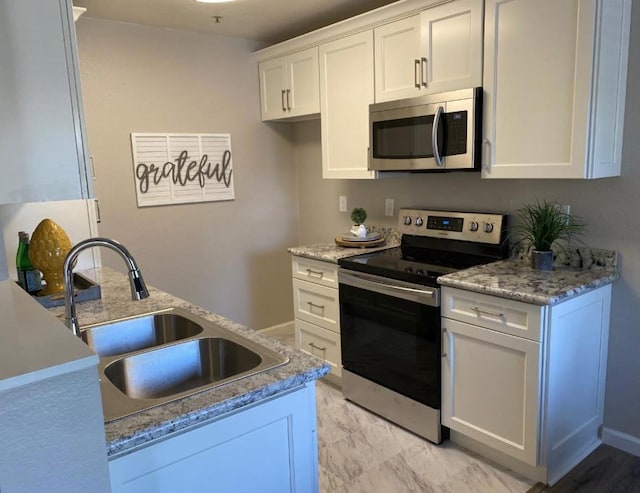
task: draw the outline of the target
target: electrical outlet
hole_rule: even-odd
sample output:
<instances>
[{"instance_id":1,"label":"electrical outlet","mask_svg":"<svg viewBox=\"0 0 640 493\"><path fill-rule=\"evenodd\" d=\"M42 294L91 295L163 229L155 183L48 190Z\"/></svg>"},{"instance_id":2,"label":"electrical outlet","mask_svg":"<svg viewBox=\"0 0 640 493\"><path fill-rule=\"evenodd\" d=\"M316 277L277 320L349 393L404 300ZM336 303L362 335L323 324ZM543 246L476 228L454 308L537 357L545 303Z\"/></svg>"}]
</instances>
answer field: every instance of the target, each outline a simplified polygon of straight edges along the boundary
<instances>
[{"instance_id":1,"label":"electrical outlet","mask_svg":"<svg viewBox=\"0 0 640 493\"><path fill-rule=\"evenodd\" d=\"M385 216L393 216L394 214L394 199L385 199Z\"/></svg>"},{"instance_id":2,"label":"electrical outlet","mask_svg":"<svg viewBox=\"0 0 640 493\"><path fill-rule=\"evenodd\" d=\"M570 205L568 204L561 204L560 206L563 213L567 214L568 216L570 213Z\"/></svg>"},{"instance_id":3,"label":"electrical outlet","mask_svg":"<svg viewBox=\"0 0 640 493\"><path fill-rule=\"evenodd\" d=\"M347 197L342 195L340 196L339 197L339 211L342 212L347 212Z\"/></svg>"}]
</instances>

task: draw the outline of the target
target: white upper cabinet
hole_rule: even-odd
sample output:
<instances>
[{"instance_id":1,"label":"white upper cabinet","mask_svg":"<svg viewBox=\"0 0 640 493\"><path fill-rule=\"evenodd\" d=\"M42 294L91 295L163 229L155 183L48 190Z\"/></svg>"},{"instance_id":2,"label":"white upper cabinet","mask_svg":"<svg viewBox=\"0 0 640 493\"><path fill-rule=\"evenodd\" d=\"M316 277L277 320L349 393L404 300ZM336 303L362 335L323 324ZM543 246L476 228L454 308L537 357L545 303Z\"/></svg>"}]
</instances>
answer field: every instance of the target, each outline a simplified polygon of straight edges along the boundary
<instances>
[{"instance_id":1,"label":"white upper cabinet","mask_svg":"<svg viewBox=\"0 0 640 493\"><path fill-rule=\"evenodd\" d=\"M596 178L620 175L631 0L487 0L485 8L484 61L484 127L483 178Z\"/></svg>"},{"instance_id":2,"label":"white upper cabinet","mask_svg":"<svg viewBox=\"0 0 640 493\"><path fill-rule=\"evenodd\" d=\"M295 117L316 114L320 112L319 90L318 47L314 47L290 55L259 63L261 100L262 121Z\"/></svg>"},{"instance_id":3,"label":"white upper cabinet","mask_svg":"<svg viewBox=\"0 0 640 493\"><path fill-rule=\"evenodd\" d=\"M449 3L424 10L419 14L384 25L375 29L375 96L376 102L388 101L427 94L480 86L482 82L482 44L483 0L455 0Z\"/></svg>"},{"instance_id":4,"label":"white upper cabinet","mask_svg":"<svg viewBox=\"0 0 640 493\"><path fill-rule=\"evenodd\" d=\"M404 19L387 24L375 29L375 98L376 102L388 101L412 97L420 95L422 89L421 76L421 61L420 44L421 40L420 21L420 15L415 15Z\"/></svg>"},{"instance_id":5,"label":"white upper cabinet","mask_svg":"<svg viewBox=\"0 0 640 493\"><path fill-rule=\"evenodd\" d=\"M88 198L92 193L87 164L88 158L86 144L71 1L65 0L42 2L38 0L0 1L0 137L0 151L3 157L0 185L0 203L15 203Z\"/></svg>"},{"instance_id":6,"label":"white upper cabinet","mask_svg":"<svg viewBox=\"0 0 640 493\"><path fill-rule=\"evenodd\" d=\"M370 30L348 36L320 46L321 137L322 145L323 178L375 178L375 172L367 170L368 158L368 130L369 104L374 102L374 88L373 31Z\"/></svg>"}]
</instances>

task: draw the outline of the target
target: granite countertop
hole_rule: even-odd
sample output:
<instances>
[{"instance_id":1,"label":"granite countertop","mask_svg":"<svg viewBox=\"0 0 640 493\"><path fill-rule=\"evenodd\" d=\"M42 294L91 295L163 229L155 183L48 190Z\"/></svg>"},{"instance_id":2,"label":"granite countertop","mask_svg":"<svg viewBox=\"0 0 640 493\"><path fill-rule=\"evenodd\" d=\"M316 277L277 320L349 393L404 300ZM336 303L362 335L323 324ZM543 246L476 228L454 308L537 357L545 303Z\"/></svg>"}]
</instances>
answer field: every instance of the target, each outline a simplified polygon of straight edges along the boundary
<instances>
[{"instance_id":1,"label":"granite countertop","mask_svg":"<svg viewBox=\"0 0 640 493\"><path fill-rule=\"evenodd\" d=\"M611 283L619 277L614 251L612 256L601 262L594 262L588 268L565 265L556 265L553 271L544 272L532 269L526 260L519 259L505 260L466 269L439 277L438 284L539 305L554 305L590 290Z\"/></svg>"},{"instance_id":2,"label":"granite countertop","mask_svg":"<svg viewBox=\"0 0 640 493\"><path fill-rule=\"evenodd\" d=\"M364 248L350 248L337 246L335 242L327 243L320 243L302 246L292 247L288 249L291 254L302 257L334 263L337 263L339 259L372 252L389 249L400 245L400 235L392 228L381 228L373 226L368 230L371 232L380 232L382 236L386 241L384 245L378 247Z\"/></svg>"},{"instance_id":3,"label":"granite countertop","mask_svg":"<svg viewBox=\"0 0 640 493\"><path fill-rule=\"evenodd\" d=\"M218 324L231 331L288 357L290 362L283 366L174 401L105 424L108 457L124 454L149 441L204 422L294 388L321 377L328 373L331 368L322 360L284 345L251 329L164 292L149 286L150 297L140 301L131 301L128 277L107 267L82 271L87 276L101 285L102 299L76 305L79 321L81 326L172 307L181 307ZM64 307L49 308L58 318L64 318Z\"/></svg>"}]
</instances>

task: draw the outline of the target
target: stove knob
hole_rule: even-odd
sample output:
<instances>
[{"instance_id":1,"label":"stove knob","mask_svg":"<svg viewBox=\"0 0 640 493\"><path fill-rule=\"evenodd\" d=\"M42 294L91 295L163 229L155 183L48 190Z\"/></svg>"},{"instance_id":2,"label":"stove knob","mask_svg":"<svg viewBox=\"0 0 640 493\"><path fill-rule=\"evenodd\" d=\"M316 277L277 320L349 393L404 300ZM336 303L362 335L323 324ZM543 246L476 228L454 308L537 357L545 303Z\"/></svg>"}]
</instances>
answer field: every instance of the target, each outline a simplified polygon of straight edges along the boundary
<instances>
[{"instance_id":1,"label":"stove knob","mask_svg":"<svg viewBox=\"0 0 640 493\"><path fill-rule=\"evenodd\" d=\"M415 225L419 227L420 226L422 226L423 222L423 218L419 217L417 217L415 221Z\"/></svg>"},{"instance_id":2,"label":"stove knob","mask_svg":"<svg viewBox=\"0 0 640 493\"><path fill-rule=\"evenodd\" d=\"M487 233L491 233L493 231L494 227L493 223L487 223L486 222L484 231Z\"/></svg>"},{"instance_id":3,"label":"stove knob","mask_svg":"<svg viewBox=\"0 0 640 493\"><path fill-rule=\"evenodd\" d=\"M474 232L478 230L479 226L477 221L471 221L470 226L470 231Z\"/></svg>"},{"instance_id":4,"label":"stove knob","mask_svg":"<svg viewBox=\"0 0 640 493\"><path fill-rule=\"evenodd\" d=\"M405 216L404 219L404 224L406 225L410 225L412 221L412 218L409 216Z\"/></svg>"}]
</instances>

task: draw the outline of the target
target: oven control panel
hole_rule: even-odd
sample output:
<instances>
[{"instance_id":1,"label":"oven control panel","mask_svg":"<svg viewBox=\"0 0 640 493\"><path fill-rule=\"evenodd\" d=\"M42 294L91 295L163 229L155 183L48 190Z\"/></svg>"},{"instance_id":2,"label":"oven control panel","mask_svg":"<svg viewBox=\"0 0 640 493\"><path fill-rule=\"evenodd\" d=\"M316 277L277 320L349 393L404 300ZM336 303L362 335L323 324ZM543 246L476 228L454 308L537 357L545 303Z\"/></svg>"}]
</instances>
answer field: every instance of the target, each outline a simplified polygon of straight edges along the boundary
<instances>
[{"instance_id":1,"label":"oven control panel","mask_svg":"<svg viewBox=\"0 0 640 493\"><path fill-rule=\"evenodd\" d=\"M506 215L490 213L464 212L418 209L399 209L398 231L402 234L425 236L437 238L443 238L492 244L499 244L503 241L506 224Z\"/></svg>"}]
</instances>

